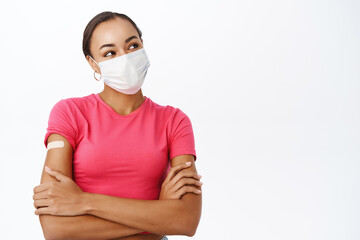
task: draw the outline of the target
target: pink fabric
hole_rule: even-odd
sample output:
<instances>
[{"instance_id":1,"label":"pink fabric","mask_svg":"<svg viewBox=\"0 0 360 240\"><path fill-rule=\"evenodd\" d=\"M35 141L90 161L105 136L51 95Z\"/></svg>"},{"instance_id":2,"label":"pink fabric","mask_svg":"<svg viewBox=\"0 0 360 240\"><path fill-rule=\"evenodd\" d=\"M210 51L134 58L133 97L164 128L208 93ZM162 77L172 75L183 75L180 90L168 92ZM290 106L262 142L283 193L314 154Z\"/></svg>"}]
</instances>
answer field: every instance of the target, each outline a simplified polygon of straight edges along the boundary
<instances>
[{"instance_id":1,"label":"pink fabric","mask_svg":"<svg viewBox=\"0 0 360 240\"><path fill-rule=\"evenodd\" d=\"M168 105L163 106L153 102L150 98L145 96L145 100L136 110L125 116L120 115L101 99L98 93L86 96L63 99L55 104L50 113L47 130L44 141L45 147L49 134L57 133L65 137L69 142L74 150L73 165L73 178L83 191L127 198L153 200L158 199L162 183L170 169L170 159L176 156L184 154L192 154L196 158L195 144L192 126L189 117L179 109Z\"/></svg>"}]
</instances>

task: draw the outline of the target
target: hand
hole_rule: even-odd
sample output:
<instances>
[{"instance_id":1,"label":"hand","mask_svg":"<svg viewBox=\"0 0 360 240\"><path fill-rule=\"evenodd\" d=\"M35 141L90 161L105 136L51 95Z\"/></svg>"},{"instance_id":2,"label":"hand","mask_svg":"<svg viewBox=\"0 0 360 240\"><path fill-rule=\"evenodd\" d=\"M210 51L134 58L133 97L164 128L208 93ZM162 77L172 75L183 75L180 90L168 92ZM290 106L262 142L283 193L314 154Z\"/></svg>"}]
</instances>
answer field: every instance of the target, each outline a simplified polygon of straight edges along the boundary
<instances>
[{"instance_id":1,"label":"hand","mask_svg":"<svg viewBox=\"0 0 360 240\"><path fill-rule=\"evenodd\" d=\"M35 212L36 215L46 214L62 216L72 216L85 214L85 211L81 209L84 204L85 194L75 182L70 178L58 171L45 167L45 171L58 180L58 182L47 182L39 185L34 188L34 193L33 197L34 201L34 205L37 209Z\"/></svg>"},{"instance_id":2,"label":"hand","mask_svg":"<svg viewBox=\"0 0 360 240\"><path fill-rule=\"evenodd\" d=\"M168 174L162 185L159 200L170 199L179 199L186 193L193 192L191 193L199 194L202 192L193 185L200 186L203 184L200 181L201 176L196 173L197 172L191 171L182 171L192 165L190 161L189 164L184 163L172 168L171 169Z\"/></svg>"}]
</instances>

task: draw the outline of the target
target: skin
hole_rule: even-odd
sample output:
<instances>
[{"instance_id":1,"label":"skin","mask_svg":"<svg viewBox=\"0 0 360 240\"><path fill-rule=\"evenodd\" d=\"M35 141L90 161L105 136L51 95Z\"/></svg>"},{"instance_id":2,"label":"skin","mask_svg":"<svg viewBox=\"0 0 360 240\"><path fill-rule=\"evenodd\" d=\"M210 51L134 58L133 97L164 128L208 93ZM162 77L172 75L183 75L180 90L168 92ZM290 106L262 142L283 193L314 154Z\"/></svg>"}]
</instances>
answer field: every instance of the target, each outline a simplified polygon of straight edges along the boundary
<instances>
[{"instance_id":1,"label":"skin","mask_svg":"<svg viewBox=\"0 0 360 240\"><path fill-rule=\"evenodd\" d=\"M48 142L62 140L65 144L64 148L48 150L44 166L49 166L50 170L44 168L42 173L41 184L35 187L33 197L36 210L35 214L39 215L45 238L50 239L123 239L130 240L139 239L143 240L147 239L151 240L160 239L165 235L181 235L194 236L200 219L201 213L202 194L196 190L201 190L200 175L197 174L193 155L183 155L177 156L170 160L172 168L162 185L159 200L149 200L129 199L83 192L72 179L72 163L73 151L71 146L65 138L58 134L50 134ZM93 33L90 48L92 56L96 62L100 62L135 51L143 47L143 41L139 36L135 28L128 21L117 18L99 24ZM135 110L144 100L141 89L136 94L128 95L116 91L104 84L104 90L100 93L100 97L119 114L126 115ZM95 72L101 73L97 66L87 55L86 59ZM152 234L138 234L144 231L152 232ZM105 44L113 44L113 46L101 47ZM184 165L185 162L191 162L190 166ZM130 41L125 41L135 35Z\"/></svg>"},{"instance_id":2,"label":"skin","mask_svg":"<svg viewBox=\"0 0 360 240\"><path fill-rule=\"evenodd\" d=\"M94 31L91 39L90 50L92 57L97 63L130 53L143 48L143 40L141 39L133 25L127 21L118 18L116 18L102 23L97 26ZM133 111L142 104L145 99L141 89L137 93L130 95L119 92L104 84L104 90L99 94L103 101L104 101L114 109L119 115L126 115ZM101 72L97 64L87 55L86 59L92 68L96 73L100 74ZM112 44L115 46L100 48L107 44ZM127 43L125 41L133 36L136 36Z\"/></svg>"}]
</instances>

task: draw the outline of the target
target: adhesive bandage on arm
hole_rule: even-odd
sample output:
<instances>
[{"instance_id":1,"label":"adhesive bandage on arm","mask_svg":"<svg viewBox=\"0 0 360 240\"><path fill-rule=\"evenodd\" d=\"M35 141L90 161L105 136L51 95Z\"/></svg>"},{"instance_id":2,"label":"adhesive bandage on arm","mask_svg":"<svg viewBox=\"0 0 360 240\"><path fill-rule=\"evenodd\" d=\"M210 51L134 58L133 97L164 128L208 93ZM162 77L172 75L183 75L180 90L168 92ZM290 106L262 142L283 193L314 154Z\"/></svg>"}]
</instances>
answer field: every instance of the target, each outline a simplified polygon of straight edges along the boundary
<instances>
[{"instance_id":1,"label":"adhesive bandage on arm","mask_svg":"<svg viewBox=\"0 0 360 240\"><path fill-rule=\"evenodd\" d=\"M47 150L49 150L55 148L63 148L64 146L64 141L54 141L47 144Z\"/></svg>"}]
</instances>

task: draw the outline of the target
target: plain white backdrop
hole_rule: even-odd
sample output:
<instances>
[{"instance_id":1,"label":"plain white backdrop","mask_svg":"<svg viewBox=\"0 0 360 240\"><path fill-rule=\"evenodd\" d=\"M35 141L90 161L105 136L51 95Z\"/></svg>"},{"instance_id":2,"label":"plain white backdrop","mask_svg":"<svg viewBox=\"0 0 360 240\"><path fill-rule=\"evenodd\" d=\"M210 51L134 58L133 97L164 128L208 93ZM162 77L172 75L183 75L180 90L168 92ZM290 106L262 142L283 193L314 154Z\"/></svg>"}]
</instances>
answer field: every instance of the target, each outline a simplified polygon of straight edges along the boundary
<instances>
[{"instance_id":1,"label":"plain white backdrop","mask_svg":"<svg viewBox=\"0 0 360 240\"><path fill-rule=\"evenodd\" d=\"M100 92L103 86L101 82L96 82L82 52L82 34L87 23L95 15L106 10L124 13L131 17L143 32L143 39L151 64L142 89L145 96L162 105L170 105L180 108L190 117L194 129L198 172L204 176L202 217L196 235L191 239L241 239L252 240L269 239L360 240L360 234L360 2L355 0L321 0L188 1L8 1L0 3L0 75L1 79L0 112L1 159L0 164L0 239L43 239L41 227L33 205L33 187L39 184L46 153L43 141L51 108L60 99ZM169 240L189 238L185 236L169 236Z\"/></svg>"}]
</instances>

